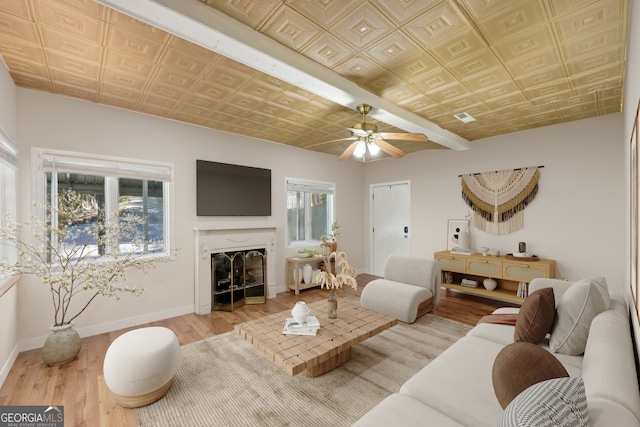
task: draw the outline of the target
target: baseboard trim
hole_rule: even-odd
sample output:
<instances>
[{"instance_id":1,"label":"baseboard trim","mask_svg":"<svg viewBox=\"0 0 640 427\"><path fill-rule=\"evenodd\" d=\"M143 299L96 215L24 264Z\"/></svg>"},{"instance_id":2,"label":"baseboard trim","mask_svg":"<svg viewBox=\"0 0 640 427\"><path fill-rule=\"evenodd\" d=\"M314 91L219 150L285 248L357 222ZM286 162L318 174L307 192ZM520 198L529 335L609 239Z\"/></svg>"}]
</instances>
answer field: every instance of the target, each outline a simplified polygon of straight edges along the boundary
<instances>
[{"instance_id":1,"label":"baseboard trim","mask_svg":"<svg viewBox=\"0 0 640 427\"><path fill-rule=\"evenodd\" d=\"M144 315L127 318L114 321L76 329L81 338L87 337L148 323L187 314L194 313L194 305L189 305L158 312L144 314ZM36 349L42 347L48 335L41 336L17 342L16 347L19 352Z\"/></svg>"}]
</instances>

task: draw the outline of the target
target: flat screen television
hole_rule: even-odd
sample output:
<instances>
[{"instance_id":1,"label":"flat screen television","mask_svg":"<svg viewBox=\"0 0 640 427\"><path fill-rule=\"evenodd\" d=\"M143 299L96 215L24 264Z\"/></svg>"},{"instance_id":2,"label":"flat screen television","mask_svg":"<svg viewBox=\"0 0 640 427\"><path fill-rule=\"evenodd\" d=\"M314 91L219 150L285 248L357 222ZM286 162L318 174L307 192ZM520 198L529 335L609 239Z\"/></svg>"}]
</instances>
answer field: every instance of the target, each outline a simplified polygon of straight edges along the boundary
<instances>
[{"instance_id":1,"label":"flat screen television","mask_svg":"<svg viewBox=\"0 0 640 427\"><path fill-rule=\"evenodd\" d=\"M201 160L197 160L196 168L197 174L197 216L271 216L271 170L267 169L230 164Z\"/></svg>"}]
</instances>

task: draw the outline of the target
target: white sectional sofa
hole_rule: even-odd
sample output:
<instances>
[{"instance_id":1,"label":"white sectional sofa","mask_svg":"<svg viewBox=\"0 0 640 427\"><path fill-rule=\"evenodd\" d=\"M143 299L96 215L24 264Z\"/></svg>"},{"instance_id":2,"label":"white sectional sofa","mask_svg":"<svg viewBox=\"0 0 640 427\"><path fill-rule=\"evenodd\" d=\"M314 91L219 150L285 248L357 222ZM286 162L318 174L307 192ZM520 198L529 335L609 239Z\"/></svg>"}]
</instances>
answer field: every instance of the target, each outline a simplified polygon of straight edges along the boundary
<instances>
[{"instance_id":1,"label":"white sectional sofa","mask_svg":"<svg viewBox=\"0 0 640 427\"><path fill-rule=\"evenodd\" d=\"M503 416L504 410L496 396L492 376L494 361L503 348L514 342L515 325L480 323L467 334L406 382L398 392L385 399L354 425L359 427L384 426L466 426L471 427L496 426ZM548 335L538 344L558 359L570 377L581 377L583 381L590 427L640 426L640 395L627 305L621 296L611 295L608 309L594 317L588 332L584 353L580 355L568 355L550 352ZM563 296L572 283L553 279L535 279L530 286L530 292L550 286L554 290L555 304L561 303ZM517 313L518 308L502 308L493 312L498 314ZM533 369L522 365L522 370Z\"/></svg>"}]
</instances>

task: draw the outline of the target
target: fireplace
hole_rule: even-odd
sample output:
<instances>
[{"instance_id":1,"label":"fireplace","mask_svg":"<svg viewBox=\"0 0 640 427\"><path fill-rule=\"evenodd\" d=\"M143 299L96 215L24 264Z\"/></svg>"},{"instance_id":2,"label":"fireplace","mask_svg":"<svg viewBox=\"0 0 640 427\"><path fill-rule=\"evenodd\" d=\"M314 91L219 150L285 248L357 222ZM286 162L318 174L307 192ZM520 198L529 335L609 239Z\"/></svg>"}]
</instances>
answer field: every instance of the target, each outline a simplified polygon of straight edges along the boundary
<instances>
[{"instance_id":1,"label":"fireplace","mask_svg":"<svg viewBox=\"0 0 640 427\"><path fill-rule=\"evenodd\" d=\"M211 305L213 311L232 311L246 304L257 304L266 302L266 286L265 282L266 254L266 248L253 249L228 252L212 253L211 258L211 273L212 277L211 286Z\"/></svg>"},{"instance_id":2,"label":"fireplace","mask_svg":"<svg viewBox=\"0 0 640 427\"><path fill-rule=\"evenodd\" d=\"M276 295L275 273L275 244L276 232L275 227L253 227L226 229L200 228L195 229L195 246L196 250L194 288L195 310L196 314L207 314L216 309L231 310L240 306L240 291L236 289L230 292L230 301L223 302L219 299L221 306L215 309L214 293L218 280L220 289L226 286L225 279L229 280L228 286L230 291L232 284L236 288L244 279L244 304L255 303ZM232 270L215 278L215 254L226 254L220 258L222 263L228 262ZM262 271L258 273L258 265ZM241 264L244 268L240 269Z\"/></svg>"}]
</instances>

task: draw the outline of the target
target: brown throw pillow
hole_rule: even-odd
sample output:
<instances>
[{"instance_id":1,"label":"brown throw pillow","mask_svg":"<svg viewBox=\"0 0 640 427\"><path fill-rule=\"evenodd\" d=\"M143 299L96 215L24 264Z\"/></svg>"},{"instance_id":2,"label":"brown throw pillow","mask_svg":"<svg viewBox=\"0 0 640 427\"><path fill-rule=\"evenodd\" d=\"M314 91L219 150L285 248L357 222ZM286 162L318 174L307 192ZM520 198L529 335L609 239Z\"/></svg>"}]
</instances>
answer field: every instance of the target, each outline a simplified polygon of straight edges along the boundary
<instances>
[{"instance_id":1,"label":"brown throw pillow","mask_svg":"<svg viewBox=\"0 0 640 427\"><path fill-rule=\"evenodd\" d=\"M494 362L492 374L492 380L495 394L503 409L507 407L511 401L523 391L529 387L542 381L569 376L565 368L554 355L537 345L526 342L517 342L506 346L499 352Z\"/></svg>"},{"instance_id":2,"label":"brown throw pillow","mask_svg":"<svg viewBox=\"0 0 640 427\"><path fill-rule=\"evenodd\" d=\"M529 342L534 344L538 344L543 340L547 333L551 331L555 317L555 302L554 293L552 288L544 288L531 293L524 301L517 316L514 334L514 342Z\"/></svg>"}]
</instances>

